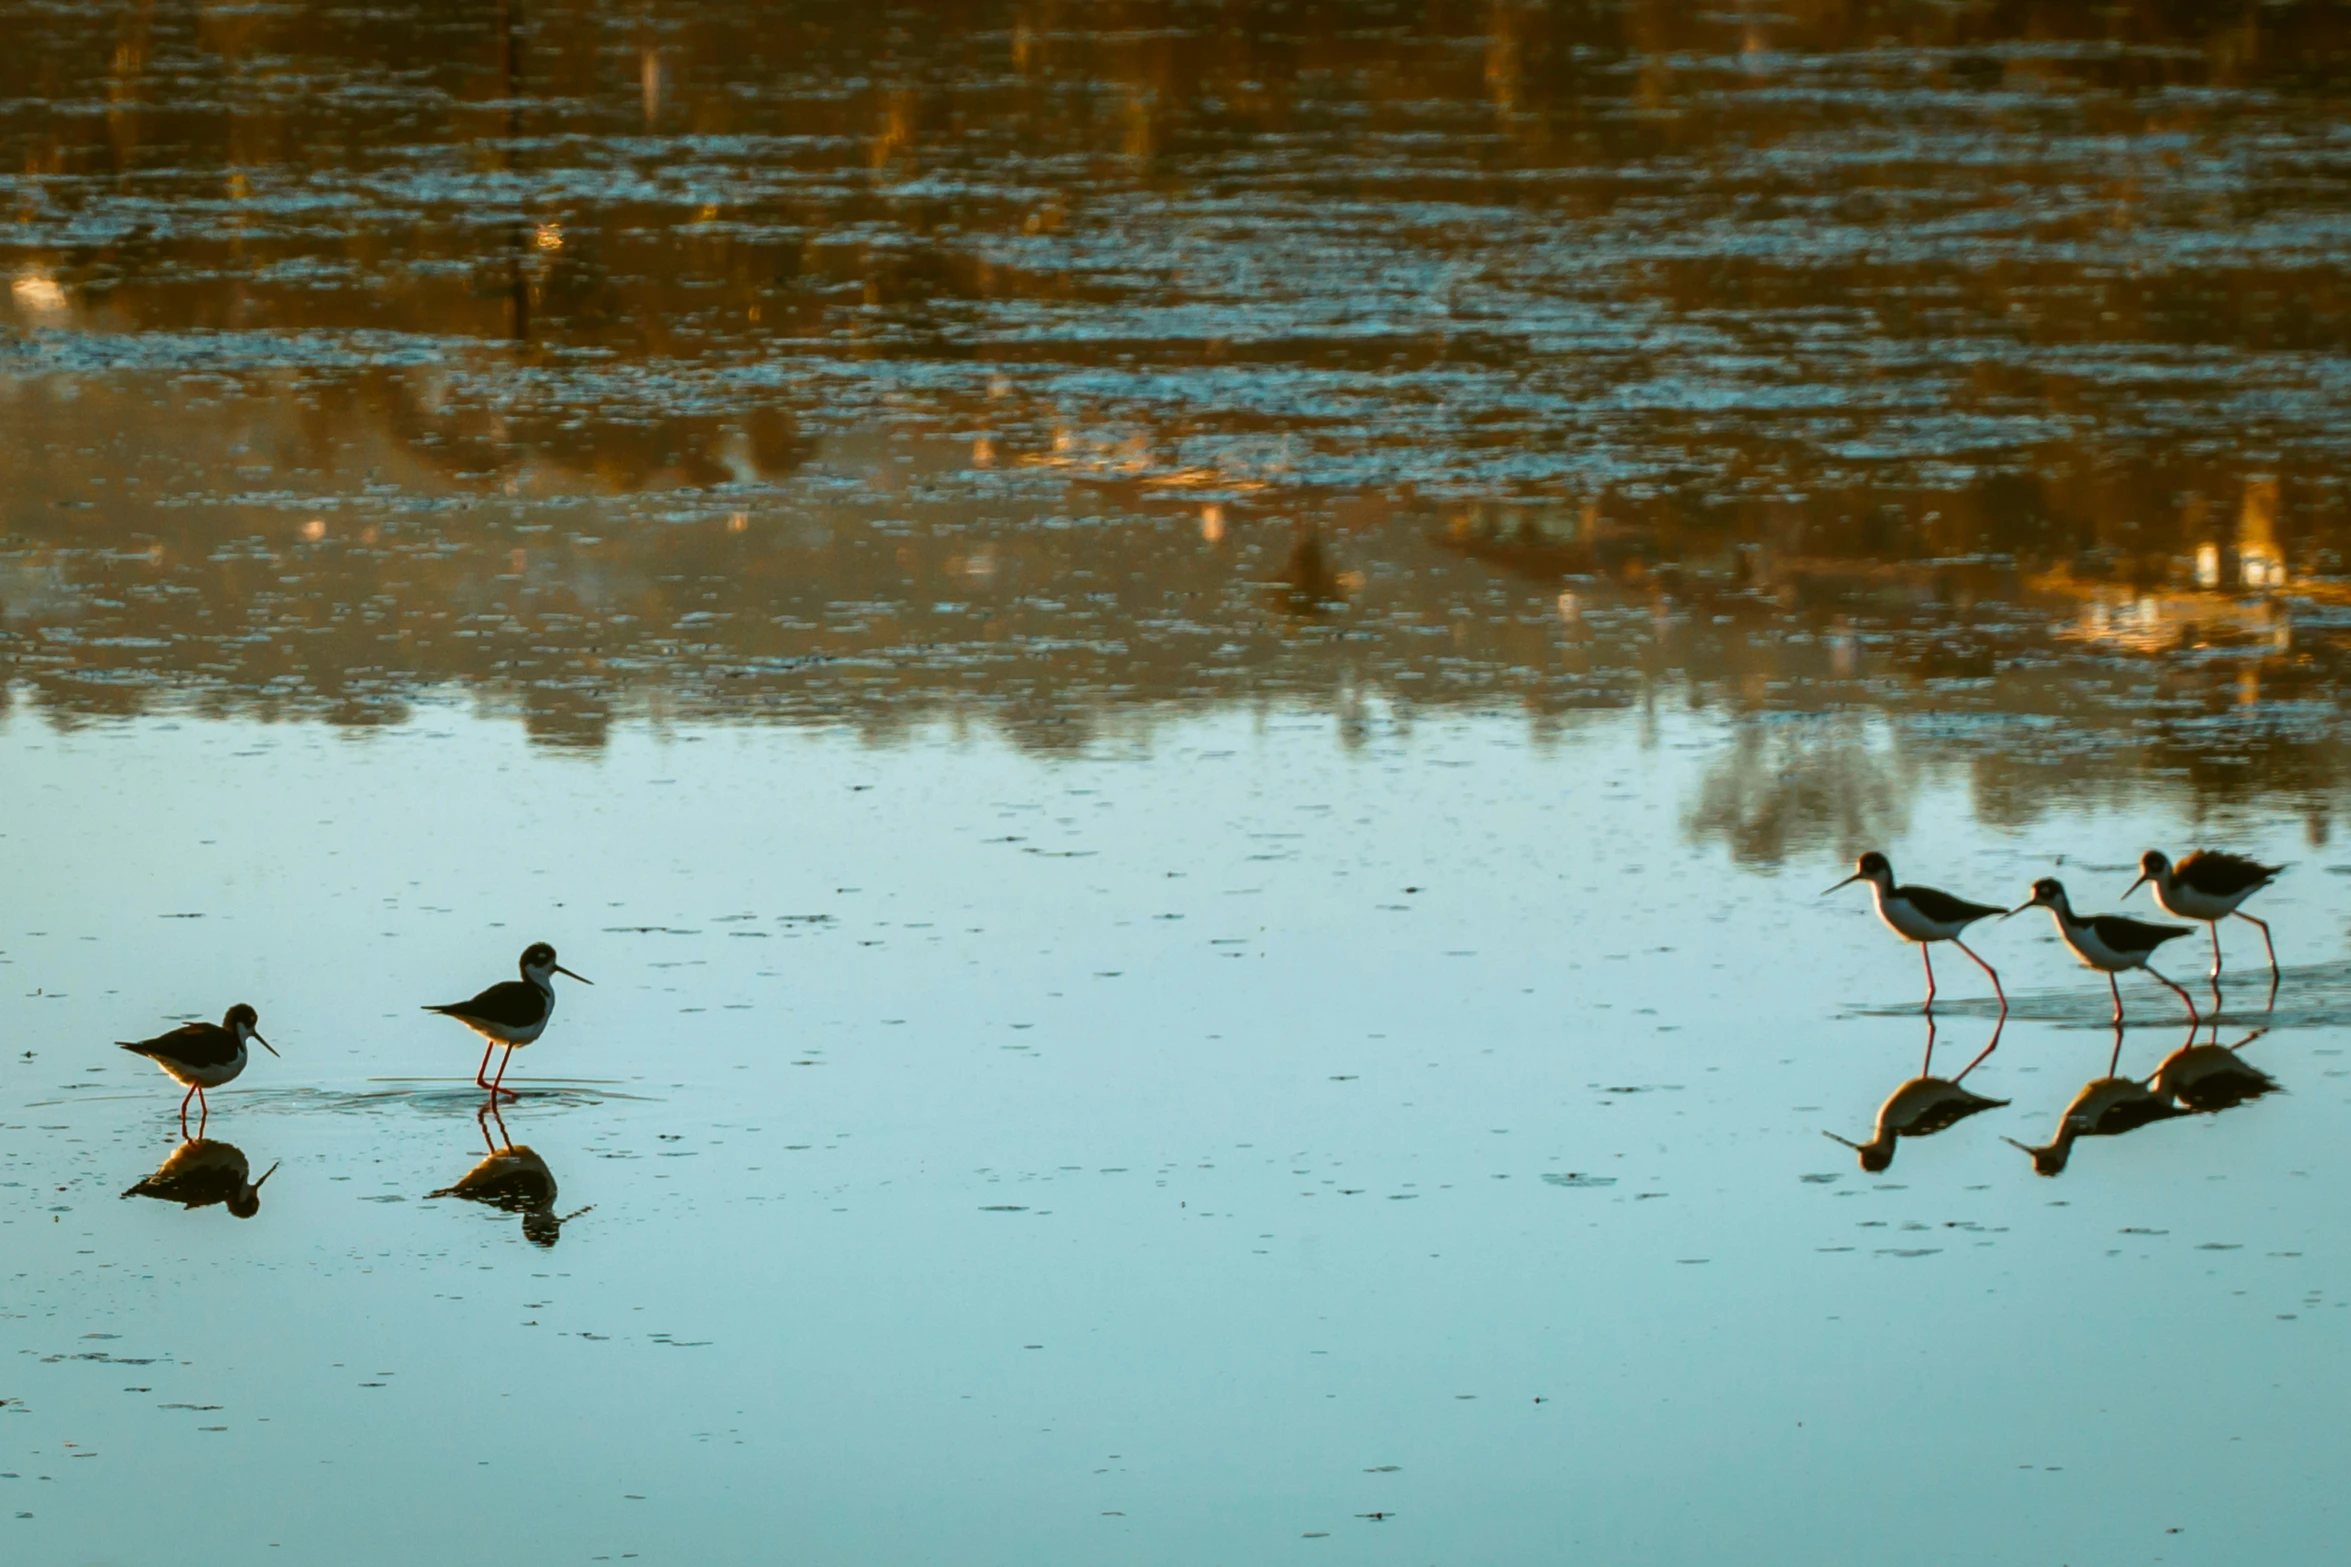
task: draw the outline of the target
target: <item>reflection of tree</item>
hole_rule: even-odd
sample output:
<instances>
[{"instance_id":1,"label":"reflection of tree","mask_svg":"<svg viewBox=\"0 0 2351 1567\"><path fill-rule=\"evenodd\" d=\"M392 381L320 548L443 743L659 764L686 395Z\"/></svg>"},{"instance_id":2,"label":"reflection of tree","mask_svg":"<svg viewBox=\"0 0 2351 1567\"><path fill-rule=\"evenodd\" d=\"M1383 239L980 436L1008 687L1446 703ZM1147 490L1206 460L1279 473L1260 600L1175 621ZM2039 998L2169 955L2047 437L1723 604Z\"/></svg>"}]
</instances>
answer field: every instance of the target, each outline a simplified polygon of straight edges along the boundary
<instances>
[{"instance_id":1,"label":"reflection of tree","mask_svg":"<svg viewBox=\"0 0 2351 1567\"><path fill-rule=\"evenodd\" d=\"M0 234L0 658L56 722L154 705L381 724L433 686L460 686L551 745L592 747L630 714L845 723L879 744L929 722L984 722L1045 751L1147 727L1159 713L1280 699L1344 714L1517 710L1540 740L1593 711L1676 690L1740 723L1859 706L1890 716L1902 757L1967 765L1992 820L2159 784L2208 809L2291 790L2324 829L2351 630L2311 577L2351 557L2351 493L2339 483L2338 402L2306 360L2351 339L2334 257L2260 243L2339 203L2323 169L2347 14L2315 5L2055 7L1613 4L943 0L920 14L847 4L638 6L625 28L578 0L426 0L408 7L39 6L7 11L39 89L0 110L13 220ZM1875 836L1904 796L1892 763L1848 772L1801 726L1742 738L1690 822L1754 855ZM1155 495L1235 497L1227 546L1203 550ZM1001 502L913 449L944 431L1007 491ZM825 432L888 427L879 454Z\"/></svg>"},{"instance_id":2,"label":"reflection of tree","mask_svg":"<svg viewBox=\"0 0 2351 1567\"><path fill-rule=\"evenodd\" d=\"M1906 824L1914 779L1897 753L1868 744L1870 725L1856 718L1826 716L1795 720L1749 721L1737 725L1728 748L1706 767L1695 801L1685 810L1684 830L1697 840L1721 839L1740 862L1770 864L1826 845L1845 857L1897 838Z\"/></svg>"}]
</instances>

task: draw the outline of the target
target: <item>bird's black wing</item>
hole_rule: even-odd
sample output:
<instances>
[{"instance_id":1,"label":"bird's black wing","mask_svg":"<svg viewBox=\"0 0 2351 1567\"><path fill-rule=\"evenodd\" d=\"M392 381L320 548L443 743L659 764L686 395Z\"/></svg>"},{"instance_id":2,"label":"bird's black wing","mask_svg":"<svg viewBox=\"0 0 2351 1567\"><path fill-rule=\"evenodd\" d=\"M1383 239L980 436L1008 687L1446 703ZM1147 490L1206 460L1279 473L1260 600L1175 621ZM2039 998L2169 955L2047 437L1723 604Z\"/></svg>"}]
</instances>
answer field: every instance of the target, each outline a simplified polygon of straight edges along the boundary
<instances>
[{"instance_id":1,"label":"bird's black wing","mask_svg":"<svg viewBox=\"0 0 2351 1567\"><path fill-rule=\"evenodd\" d=\"M1899 888L1897 892L1928 918L1942 924L1970 922L2005 912L1997 907L1977 904L1934 888L1912 885Z\"/></svg>"},{"instance_id":2,"label":"bird's black wing","mask_svg":"<svg viewBox=\"0 0 2351 1567\"><path fill-rule=\"evenodd\" d=\"M2176 879L2199 891L2221 898L2249 892L2265 885L2279 874L2281 867L2264 865L2244 857L2221 851L2200 850L2187 855L2173 867Z\"/></svg>"},{"instance_id":3,"label":"bird's black wing","mask_svg":"<svg viewBox=\"0 0 2351 1567\"><path fill-rule=\"evenodd\" d=\"M544 1014L546 999L536 986L524 981L508 981L490 987L465 1002L428 1006L424 1010L514 1027L526 1027Z\"/></svg>"},{"instance_id":4,"label":"bird's black wing","mask_svg":"<svg viewBox=\"0 0 2351 1567\"><path fill-rule=\"evenodd\" d=\"M168 1033L141 1042L119 1042L121 1048L153 1059L166 1060L197 1067L225 1066L234 1061L239 1053L235 1034L215 1024L190 1023Z\"/></svg>"},{"instance_id":5,"label":"bird's black wing","mask_svg":"<svg viewBox=\"0 0 2351 1567\"><path fill-rule=\"evenodd\" d=\"M2088 917L2085 921L2108 948L2119 953L2151 953L2164 942L2190 933L2190 927L2140 921L2125 916L2108 914Z\"/></svg>"}]
</instances>

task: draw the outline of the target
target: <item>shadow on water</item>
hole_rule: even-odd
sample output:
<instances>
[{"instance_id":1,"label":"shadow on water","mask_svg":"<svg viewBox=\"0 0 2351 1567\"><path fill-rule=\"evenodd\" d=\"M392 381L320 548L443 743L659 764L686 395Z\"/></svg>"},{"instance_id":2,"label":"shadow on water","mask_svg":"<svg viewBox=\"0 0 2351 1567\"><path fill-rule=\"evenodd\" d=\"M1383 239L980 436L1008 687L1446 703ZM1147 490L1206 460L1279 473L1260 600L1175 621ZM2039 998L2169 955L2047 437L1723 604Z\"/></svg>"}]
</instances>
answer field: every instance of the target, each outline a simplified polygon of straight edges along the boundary
<instances>
[{"instance_id":1,"label":"shadow on water","mask_svg":"<svg viewBox=\"0 0 2351 1567\"><path fill-rule=\"evenodd\" d=\"M2197 1043L2198 1028L2190 1027L2187 1042L2174 1051L2144 1080L2116 1075L2125 1038L2118 1027L2106 1074L2085 1084L2062 1111L2056 1131L2047 1143L2037 1146L2005 1139L2030 1157L2036 1174L2055 1177L2066 1170L2074 1144L2081 1139L2121 1136L2162 1121L2200 1113L2219 1113L2282 1089L2275 1079L2241 1059L2238 1053L2266 1031L2256 1028L2228 1047L2217 1042Z\"/></svg>"},{"instance_id":2,"label":"shadow on water","mask_svg":"<svg viewBox=\"0 0 2351 1567\"><path fill-rule=\"evenodd\" d=\"M1830 1131L1822 1134L1856 1151L1861 1169L1875 1174L1891 1167L1898 1142L1902 1137L1919 1138L1937 1134L1982 1111L2005 1106L2010 1101L1986 1097L1963 1087L1964 1079L1997 1049L2006 1019L1996 1023L1989 1041L1962 1069L1948 1079L1930 1075L1937 1038L1937 1025L1931 1015L1927 1020L1927 1040L1918 1075L1898 1085L1878 1110L1872 1136L1865 1142L1854 1142Z\"/></svg>"},{"instance_id":3,"label":"shadow on water","mask_svg":"<svg viewBox=\"0 0 2351 1567\"><path fill-rule=\"evenodd\" d=\"M529 1146L514 1144L495 1105L483 1105L477 1112L477 1122L487 1153L452 1186L428 1193L427 1200L454 1197L520 1216L522 1232L532 1244L550 1249L558 1242L564 1224L592 1210L587 1206L561 1216L555 1212L558 1194L557 1181L544 1159ZM497 1124L497 1138L491 1138L490 1123Z\"/></svg>"},{"instance_id":4,"label":"shadow on water","mask_svg":"<svg viewBox=\"0 0 2351 1567\"><path fill-rule=\"evenodd\" d=\"M155 1171L120 1194L125 1198L136 1196L180 1203L188 1211L219 1204L238 1219L254 1217L259 1211L261 1189L278 1167L274 1164L257 1179L249 1179L250 1165L246 1154L234 1144L196 1137L180 1144Z\"/></svg>"}]
</instances>

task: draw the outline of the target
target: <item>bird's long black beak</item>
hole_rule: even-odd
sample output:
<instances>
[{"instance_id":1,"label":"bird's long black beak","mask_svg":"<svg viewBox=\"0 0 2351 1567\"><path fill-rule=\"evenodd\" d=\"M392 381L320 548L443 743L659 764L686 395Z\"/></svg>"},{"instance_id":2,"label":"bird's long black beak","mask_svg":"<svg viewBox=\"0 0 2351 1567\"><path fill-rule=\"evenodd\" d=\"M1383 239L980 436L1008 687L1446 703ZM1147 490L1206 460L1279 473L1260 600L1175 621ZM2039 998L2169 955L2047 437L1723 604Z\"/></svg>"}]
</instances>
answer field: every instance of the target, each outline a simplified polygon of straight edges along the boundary
<instances>
[{"instance_id":1,"label":"bird's long black beak","mask_svg":"<svg viewBox=\"0 0 2351 1567\"><path fill-rule=\"evenodd\" d=\"M1824 896L1856 881L1864 879L1859 872L1851 875L1823 891L1820 895Z\"/></svg>"},{"instance_id":2,"label":"bird's long black beak","mask_svg":"<svg viewBox=\"0 0 2351 1567\"><path fill-rule=\"evenodd\" d=\"M264 1173L262 1177L252 1183L251 1189L256 1192L275 1172L282 1162L274 1162L269 1170Z\"/></svg>"},{"instance_id":3,"label":"bird's long black beak","mask_svg":"<svg viewBox=\"0 0 2351 1567\"><path fill-rule=\"evenodd\" d=\"M1848 1148L1857 1151L1861 1149L1861 1144L1852 1141L1824 1129L1821 1135Z\"/></svg>"},{"instance_id":4,"label":"bird's long black beak","mask_svg":"<svg viewBox=\"0 0 2351 1567\"><path fill-rule=\"evenodd\" d=\"M2005 919L2038 905L2039 899L2032 899L2003 913L2000 917Z\"/></svg>"},{"instance_id":5,"label":"bird's long black beak","mask_svg":"<svg viewBox=\"0 0 2351 1567\"><path fill-rule=\"evenodd\" d=\"M592 986L594 982L588 980L558 963L554 968L554 972L560 973L572 978L584 984L588 984Z\"/></svg>"},{"instance_id":6,"label":"bird's long black beak","mask_svg":"<svg viewBox=\"0 0 2351 1567\"><path fill-rule=\"evenodd\" d=\"M262 1045L264 1049L269 1051L274 1057L279 1055L265 1038L254 1032L251 1037L258 1043Z\"/></svg>"},{"instance_id":7,"label":"bird's long black beak","mask_svg":"<svg viewBox=\"0 0 2351 1567\"><path fill-rule=\"evenodd\" d=\"M2122 897L2126 898L2139 886L2147 882L2148 876L2143 872L2126 890Z\"/></svg>"}]
</instances>

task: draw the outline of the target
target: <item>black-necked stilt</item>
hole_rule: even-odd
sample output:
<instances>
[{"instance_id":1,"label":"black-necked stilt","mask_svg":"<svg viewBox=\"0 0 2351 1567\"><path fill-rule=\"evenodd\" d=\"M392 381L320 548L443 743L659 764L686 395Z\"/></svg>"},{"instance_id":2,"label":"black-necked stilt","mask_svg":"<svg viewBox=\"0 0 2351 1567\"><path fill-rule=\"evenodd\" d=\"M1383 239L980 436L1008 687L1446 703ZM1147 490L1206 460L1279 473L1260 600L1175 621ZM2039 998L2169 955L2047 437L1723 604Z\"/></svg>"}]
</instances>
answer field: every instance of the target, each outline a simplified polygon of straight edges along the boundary
<instances>
[{"instance_id":1,"label":"black-necked stilt","mask_svg":"<svg viewBox=\"0 0 2351 1567\"><path fill-rule=\"evenodd\" d=\"M2182 996L2193 1024L2200 1019L2190 993L2151 967L2149 960L2162 943L2190 933L2188 927L2155 924L2117 915L2077 915L2071 908L2064 886L2055 878L2042 878L2034 883L2032 897L2002 917L2036 906L2049 907L2063 940L2084 964L2107 973L2114 1001L2112 1020L2118 1027L2124 1018L2117 975L2125 969L2141 969Z\"/></svg>"},{"instance_id":2,"label":"black-necked stilt","mask_svg":"<svg viewBox=\"0 0 2351 1567\"><path fill-rule=\"evenodd\" d=\"M1858 857L1855 873L1824 891L1823 896L1857 880L1869 882L1880 919L1899 936L1920 946L1926 970L1927 992L1923 1006L1930 1010L1937 991L1930 951L1932 942L1949 941L1981 967L1993 983L2003 1015L2008 1008L1998 974L1960 938L1968 925L2003 912L1998 906L1980 905L1927 886L1897 886L1887 856L1874 850Z\"/></svg>"},{"instance_id":3,"label":"black-necked stilt","mask_svg":"<svg viewBox=\"0 0 2351 1567\"><path fill-rule=\"evenodd\" d=\"M2203 1044L2189 1043L2166 1057L2149 1079L2151 1089L2194 1112L2211 1113L2226 1110L2282 1089L2276 1079L2245 1061L2238 1052L2265 1031L2257 1028L2233 1045L2223 1047L2216 1040Z\"/></svg>"},{"instance_id":4,"label":"black-necked stilt","mask_svg":"<svg viewBox=\"0 0 2351 1567\"><path fill-rule=\"evenodd\" d=\"M2206 850L2193 851L2174 864L2160 850L2147 850L2140 859L2141 874L2126 891L2125 897L2143 883L2151 883L2161 907L2175 916L2205 922L2210 930L2213 950L2212 977L2217 981L2222 963L2217 923L2233 914L2256 925L2263 935L2274 981L2279 971L2269 924L2240 910L2240 905L2275 879L2283 867L2270 866L2230 853Z\"/></svg>"},{"instance_id":5,"label":"black-necked stilt","mask_svg":"<svg viewBox=\"0 0 2351 1567\"><path fill-rule=\"evenodd\" d=\"M222 1086L239 1076L248 1062L247 1041L258 1042L275 1056L276 1052L257 1032L257 1013L252 1006L241 1003L228 1009L221 1025L194 1022L142 1042L118 1042L121 1048L152 1059L162 1071L188 1088L180 1107L181 1130L186 1137L185 1107L191 1097L200 1105L200 1128L208 1118L207 1089Z\"/></svg>"},{"instance_id":6,"label":"black-necked stilt","mask_svg":"<svg viewBox=\"0 0 2351 1567\"><path fill-rule=\"evenodd\" d=\"M495 1096L519 1097L515 1092L500 1086L513 1049L532 1043L543 1033L555 1007L551 977L558 972L583 983L593 983L558 964L553 946L542 942L526 947L518 962L523 979L495 984L466 1001L423 1008L458 1020L488 1041L476 1082ZM501 1045L508 1051L495 1082L486 1076L490 1052Z\"/></svg>"},{"instance_id":7,"label":"black-necked stilt","mask_svg":"<svg viewBox=\"0 0 2351 1567\"><path fill-rule=\"evenodd\" d=\"M182 1142L155 1172L120 1194L125 1198L139 1196L180 1203L189 1210L221 1203L236 1218L252 1218L260 1207L260 1189L277 1168L275 1164L257 1180L248 1180L249 1163L245 1153L233 1144L199 1138Z\"/></svg>"},{"instance_id":8,"label":"black-necked stilt","mask_svg":"<svg viewBox=\"0 0 2351 1567\"><path fill-rule=\"evenodd\" d=\"M1899 1137L1922 1137L1938 1133L1981 1111L2007 1105L2009 1101L1985 1097L1961 1086L1964 1078L1996 1049L2005 1020L2004 1015L1984 1049L1957 1074L1947 1079L1928 1075L1935 1042L1935 1027L1930 1018L1926 1056L1919 1075L1899 1085L1878 1110L1872 1137L1861 1144L1824 1131L1824 1135L1856 1151L1862 1169L1876 1174L1890 1167Z\"/></svg>"},{"instance_id":9,"label":"black-necked stilt","mask_svg":"<svg viewBox=\"0 0 2351 1567\"><path fill-rule=\"evenodd\" d=\"M490 1138L486 1117L497 1117L494 1101L477 1116L489 1154L451 1186L428 1194L428 1198L454 1197L477 1202L520 1215L524 1235L537 1246L553 1247L563 1224L591 1210L584 1208L560 1217L554 1212L558 1193L556 1181L545 1161L528 1146L513 1144L499 1116L501 1143Z\"/></svg>"}]
</instances>

